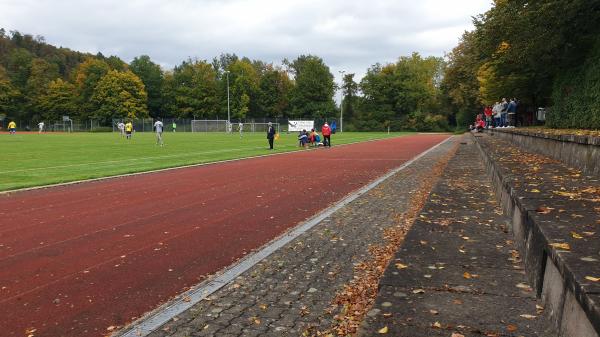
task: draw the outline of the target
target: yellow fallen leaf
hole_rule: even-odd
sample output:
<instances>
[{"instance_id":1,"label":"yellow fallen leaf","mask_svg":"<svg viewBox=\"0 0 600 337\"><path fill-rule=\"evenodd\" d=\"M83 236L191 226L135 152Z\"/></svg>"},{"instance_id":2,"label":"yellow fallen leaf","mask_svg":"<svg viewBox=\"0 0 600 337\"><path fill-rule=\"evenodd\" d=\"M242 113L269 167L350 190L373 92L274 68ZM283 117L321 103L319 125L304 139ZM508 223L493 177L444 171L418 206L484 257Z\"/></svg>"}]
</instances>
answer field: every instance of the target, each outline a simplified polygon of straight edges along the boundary
<instances>
[{"instance_id":1,"label":"yellow fallen leaf","mask_svg":"<svg viewBox=\"0 0 600 337\"><path fill-rule=\"evenodd\" d=\"M436 321L436 323L435 321L432 325L432 327L437 328L442 328L442 327L441 323L440 323Z\"/></svg>"},{"instance_id":2,"label":"yellow fallen leaf","mask_svg":"<svg viewBox=\"0 0 600 337\"><path fill-rule=\"evenodd\" d=\"M404 269L408 267L409 266L401 263L396 263L396 268L400 269Z\"/></svg>"},{"instance_id":3,"label":"yellow fallen leaf","mask_svg":"<svg viewBox=\"0 0 600 337\"><path fill-rule=\"evenodd\" d=\"M551 243L550 246L551 246L558 249L566 250L570 250L570 245L567 243Z\"/></svg>"},{"instance_id":4,"label":"yellow fallen leaf","mask_svg":"<svg viewBox=\"0 0 600 337\"><path fill-rule=\"evenodd\" d=\"M466 272L464 272L463 275L464 278L467 279L471 279L472 277L470 273Z\"/></svg>"},{"instance_id":5,"label":"yellow fallen leaf","mask_svg":"<svg viewBox=\"0 0 600 337\"><path fill-rule=\"evenodd\" d=\"M384 327L378 330L378 333L381 334L387 334L389 330L387 326Z\"/></svg>"},{"instance_id":6,"label":"yellow fallen leaf","mask_svg":"<svg viewBox=\"0 0 600 337\"><path fill-rule=\"evenodd\" d=\"M536 189L532 189L531 191L530 189L530 192L535 193L540 193L540 190Z\"/></svg>"},{"instance_id":7,"label":"yellow fallen leaf","mask_svg":"<svg viewBox=\"0 0 600 337\"><path fill-rule=\"evenodd\" d=\"M600 282L600 277L598 277L586 276L585 279L593 282Z\"/></svg>"},{"instance_id":8,"label":"yellow fallen leaf","mask_svg":"<svg viewBox=\"0 0 600 337\"><path fill-rule=\"evenodd\" d=\"M463 334L457 333L452 333L451 337L465 337Z\"/></svg>"},{"instance_id":9,"label":"yellow fallen leaf","mask_svg":"<svg viewBox=\"0 0 600 337\"><path fill-rule=\"evenodd\" d=\"M583 237L577 233L575 232L571 232L572 237L576 239L582 239Z\"/></svg>"},{"instance_id":10,"label":"yellow fallen leaf","mask_svg":"<svg viewBox=\"0 0 600 337\"><path fill-rule=\"evenodd\" d=\"M510 332L513 332L517 330L517 326L512 324L510 324L507 326L507 330Z\"/></svg>"},{"instance_id":11,"label":"yellow fallen leaf","mask_svg":"<svg viewBox=\"0 0 600 337\"><path fill-rule=\"evenodd\" d=\"M424 293L426 292L422 289L416 289L412 291L413 294L417 294Z\"/></svg>"}]
</instances>

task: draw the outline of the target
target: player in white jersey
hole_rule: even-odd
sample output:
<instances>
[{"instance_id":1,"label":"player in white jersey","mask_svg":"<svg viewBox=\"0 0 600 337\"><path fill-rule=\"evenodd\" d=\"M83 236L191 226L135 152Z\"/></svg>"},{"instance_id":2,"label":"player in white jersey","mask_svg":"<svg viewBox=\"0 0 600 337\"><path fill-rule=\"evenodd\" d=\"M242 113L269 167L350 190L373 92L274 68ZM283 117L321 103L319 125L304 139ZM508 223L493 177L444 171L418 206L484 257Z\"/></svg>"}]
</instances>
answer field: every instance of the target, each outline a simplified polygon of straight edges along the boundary
<instances>
[{"instance_id":1,"label":"player in white jersey","mask_svg":"<svg viewBox=\"0 0 600 337\"><path fill-rule=\"evenodd\" d=\"M239 132L240 138L242 138L243 132L243 123L240 121L238 125Z\"/></svg>"},{"instance_id":2,"label":"player in white jersey","mask_svg":"<svg viewBox=\"0 0 600 337\"><path fill-rule=\"evenodd\" d=\"M39 124L38 122L38 126L39 130L38 133L42 133L44 128L44 122L40 122Z\"/></svg>"},{"instance_id":3,"label":"player in white jersey","mask_svg":"<svg viewBox=\"0 0 600 337\"><path fill-rule=\"evenodd\" d=\"M121 136L124 137L125 135L125 124L123 122L119 122L117 125L117 127Z\"/></svg>"},{"instance_id":4,"label":"player in white jersey","mask_svg":"<svg viewBox=\"0 0 600 337\"><path fill-rule=\"evenodd\" d=\"M156 133L157 145L164 146L162 137L163 129L163 123L159 120L157 120L154 124L154 128Z\"/></svg>"}]
</instances>

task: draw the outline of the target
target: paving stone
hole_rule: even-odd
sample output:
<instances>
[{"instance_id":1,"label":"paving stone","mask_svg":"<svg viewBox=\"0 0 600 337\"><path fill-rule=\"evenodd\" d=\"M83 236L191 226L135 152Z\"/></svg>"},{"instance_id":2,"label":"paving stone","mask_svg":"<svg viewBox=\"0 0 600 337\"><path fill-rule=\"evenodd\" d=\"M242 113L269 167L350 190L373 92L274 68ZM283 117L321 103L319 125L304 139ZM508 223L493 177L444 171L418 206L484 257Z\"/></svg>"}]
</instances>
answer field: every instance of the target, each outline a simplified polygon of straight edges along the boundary
<instances>
[{"instance_id":1,"label":"paving stone","mask_svg":"<svg viewBox=\"0 0 600 337\"><path fill-rule=\"evenodd\" d=\"M395 225L394 218L407 210L414 193L418 190L433 166L458 142L454 139L442 145L344 207L237 278L229 285L211 295L210 305L203 301L192 307L196 312L194 320L190 320L191 309L180 315L179 327L191 327L199 335L205 332L201 327L208 325L212 330L215 322L223 325L220 329L212 332L215 337L228 334L274 336L300 336L305 331L324 330L332 326L334 313L327 313L337 292L354 277L353 265L369 256L368 248L370 244L380 244L383 240L383 231ZM149 336L173 336L174 331L163 331L159 329ZM256 315L261 321L260 326L247 322L248 315ZM207 316L216 308L224 308L221 312ZM232 288L232 284L237 284L240 288Z\"/></svg>"},{"instance_id":2,"label":"paving stone","mask_svg":"<svg viewBox=\"0 0 600 337\"><path fill-rule=\"evenodd\" d=\"M378 296L373 308L381 310L375 316L367 316L358 335L365 336L377 335L380 328L387 327L389 335L410 337L427 336L449 336L455 331L465 336L478 336L495 333L499 336L550 336L553 332L548 330L548 321L537 313L535 294L527 284L520 255L506 226L510 220L503 216L493 194L475 145L469 142L460 147L432 192L417 221L407 235L405 241L386 270L380 282Z\"/></svg>"}]
</instances>

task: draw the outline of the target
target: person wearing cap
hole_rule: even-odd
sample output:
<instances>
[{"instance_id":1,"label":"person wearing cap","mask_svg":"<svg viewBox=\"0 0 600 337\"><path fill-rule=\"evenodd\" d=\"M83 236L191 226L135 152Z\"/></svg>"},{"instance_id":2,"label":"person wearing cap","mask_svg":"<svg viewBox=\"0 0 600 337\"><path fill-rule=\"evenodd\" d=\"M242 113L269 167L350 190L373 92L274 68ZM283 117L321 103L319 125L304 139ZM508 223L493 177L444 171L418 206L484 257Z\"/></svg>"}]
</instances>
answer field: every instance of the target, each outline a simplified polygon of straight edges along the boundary
<instances>
[{"instance_id":1,"label":"person wearing cap","mask_svg":"<svg viewBox=\"0 0 600 337\"><path fill-rule=\"evenodd\" d=\"M275 135L275 130L271 122L268 123L267 138L269 143L270 149L271 150L273 150L273 147Z\"/></svg>"},{"instance_id":2,"label":"person wearing cap","mask_svg":"<svg viewBox=\"0 0 600 337\"><path fill-rule=\"evenodd\" d=\"M323 144L326 147L331 147L331 138L330 140L331 134L331 129L326 121L322 128Z\"/></svg>"}]
</instances>

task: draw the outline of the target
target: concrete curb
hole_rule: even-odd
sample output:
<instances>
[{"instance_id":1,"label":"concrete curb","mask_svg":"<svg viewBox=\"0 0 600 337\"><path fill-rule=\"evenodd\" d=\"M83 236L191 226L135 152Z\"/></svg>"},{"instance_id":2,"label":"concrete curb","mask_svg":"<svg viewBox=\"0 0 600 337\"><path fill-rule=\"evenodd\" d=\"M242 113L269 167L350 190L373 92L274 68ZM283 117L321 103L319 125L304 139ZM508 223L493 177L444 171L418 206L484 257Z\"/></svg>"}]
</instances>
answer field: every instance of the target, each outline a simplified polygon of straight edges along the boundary
<instances>
[{"instance_id":1,"label":"concrete curb","mask_svg":"<svg viewBox=\"0 0 600 337\"><path fill-rule=\"evenodd\" d=\"M549 246L549 241L542 232L539 225L531 214L531 210L524 208L520 200L522 197L515 193L508 180L503 174L499 166L483 148L477 136L471 135L480 152L487 170L492 179L492 186L501 204L503 211L512 219L511 228L517 245L522 254L528 278L533 287L544 304L547 314L556 327L560 337L598 337L600 330L600 313L596 311L599 305L594 297L584 291L573 275L571 270L557 251Z\"/></svg>"}]
</instances>

